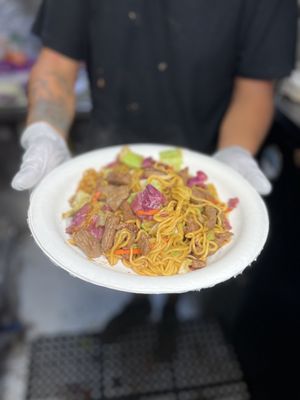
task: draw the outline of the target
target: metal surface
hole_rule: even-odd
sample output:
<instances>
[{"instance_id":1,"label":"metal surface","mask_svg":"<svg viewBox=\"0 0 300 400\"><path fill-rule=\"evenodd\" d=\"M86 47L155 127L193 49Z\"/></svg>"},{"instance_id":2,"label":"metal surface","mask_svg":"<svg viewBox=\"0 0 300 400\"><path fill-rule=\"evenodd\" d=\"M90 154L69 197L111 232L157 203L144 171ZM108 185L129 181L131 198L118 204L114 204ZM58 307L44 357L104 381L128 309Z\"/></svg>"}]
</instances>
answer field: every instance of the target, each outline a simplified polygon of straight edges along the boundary
<instances>
[{"instance_id":1,"label":"metal surface","mask_svg":"<svg viewBox=\"0 0 300 400\"><path fill-rule=\"evenodd\" d=\"M193 400L213 399L218 400L245 400L249 398L239 365L231 348L226 342L218 325L213 322L197 321L181 323L177 334L173 332L176 346L172 354L162 358L158 348L158 326L154 324L140 326L130 333L121 337L113 343L102 343L99 335L47 337L38 339L32 343L30 361L28 386L26 400L100 400L104 399ZM169 331L171 341L173 331Z\"/></svg>"}]
</instances>

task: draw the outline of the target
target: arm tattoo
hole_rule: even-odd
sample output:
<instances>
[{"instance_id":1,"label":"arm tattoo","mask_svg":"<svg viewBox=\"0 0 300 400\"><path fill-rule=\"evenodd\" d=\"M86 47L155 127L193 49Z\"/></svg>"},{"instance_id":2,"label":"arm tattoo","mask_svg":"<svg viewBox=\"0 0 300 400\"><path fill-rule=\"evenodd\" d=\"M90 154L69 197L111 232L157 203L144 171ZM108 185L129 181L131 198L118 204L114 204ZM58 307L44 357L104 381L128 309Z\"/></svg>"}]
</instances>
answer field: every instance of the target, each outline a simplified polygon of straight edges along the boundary
<instances>
[{"instance_id":1,"label":"arm tattoo","mask_svg":"<svg viewBox=\"0 0 300 400\"><path fill-rule=\"evenodd\" d=\"M32 110L30 114L30 122L35 122L43 120L46 121L62 132L66 132L68 130L71 123L71 118L67 110L63 99L56 98L52 100L50 99L46 99L40 98L36 103Z\"/></svg>"},{"instance_id":2,"label":"arm tattoo","mask_svg":"<svg viewBox=\"0 0 300 400\"><path fill-rule=\"evenodd\" d=\"M66 133L71 125L74 109L74 94L73 87L63 77L56 72L49 72L42 78L36 78L30 83L29 96L29 100L30 110L28 120L29 123L37 122L42 120L46 121L60 131Z\"/></svg>"}]
</instances>

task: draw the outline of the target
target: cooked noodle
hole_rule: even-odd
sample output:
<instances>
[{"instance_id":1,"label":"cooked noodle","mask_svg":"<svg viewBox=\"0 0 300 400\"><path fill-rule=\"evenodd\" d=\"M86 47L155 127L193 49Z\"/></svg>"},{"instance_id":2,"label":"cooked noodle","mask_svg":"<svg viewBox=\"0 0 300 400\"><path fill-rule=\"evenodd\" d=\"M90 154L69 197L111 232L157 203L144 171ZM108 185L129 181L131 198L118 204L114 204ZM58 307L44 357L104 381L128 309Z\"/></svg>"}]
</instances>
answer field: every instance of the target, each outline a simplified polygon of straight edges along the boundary
<instances>
[{"instance_id":1,"label":"cooked noodle","mask_svg":"<svg viewBox=\"0 0 300 400\"><path fill-rule=\"evenodd\" d=\"M143 168L132 169L125 168L126 173L131 172L130 193L136 193L141 191L148 185L158 186L161 193L167 201L153 216L144 219L136 217L125 221L121 208L112 213L120 218L120 227L116 232L112 247L104 253L111 265L115 265L121 259L124 264L138 274L150 276L167 275L173 275L189 268L197 260L205 265L207 258L230 240L230 235L227 218L228 206L219 200L212 184L197 187L198 193L203 193L202 197L196 196L184 180L173 168L161 163L154 164L155 171L160 171L166 175L160 175L154 172L146 180L142 180ZM77 189L92 195L97 189L97 182L105 176L104 171L87 170L83 177ZM147 254L142 254L138 244L145 234L150 248ZM207 209L216 216L214 226L209 227ZM85 220L91 223L91 213L95 213L94 205ZM135 227L136 235L132 242L132 231L127 227ZM186 231L190 223L194 228L190 231ZM105 196L101 200L105 205ZM225 238L221 244L220 238Z\"/></svg>"}]
</instances>

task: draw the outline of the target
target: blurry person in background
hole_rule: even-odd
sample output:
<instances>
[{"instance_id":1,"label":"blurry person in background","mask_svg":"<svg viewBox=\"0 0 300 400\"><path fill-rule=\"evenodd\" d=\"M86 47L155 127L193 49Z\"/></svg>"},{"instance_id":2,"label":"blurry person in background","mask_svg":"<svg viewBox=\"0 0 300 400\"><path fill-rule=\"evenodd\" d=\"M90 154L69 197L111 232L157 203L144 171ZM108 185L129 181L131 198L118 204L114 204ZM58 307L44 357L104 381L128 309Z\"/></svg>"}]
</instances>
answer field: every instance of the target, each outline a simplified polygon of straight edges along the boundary
<instances>
[{"instance_id":1,"label":"blurry person in background","mask_svg":"<svg viewBox=\"0 0 300 400\"><path fill-rule=\"evenodd\" d=\"M88 72L93 106L90 127L85 139L86 150L111 145L138 142L152 142L189 147L211 155L234 168L247 179L260 194L267 195L271 190L271 185L258 166L255 156L265 139L273 118L274 83L280 78L289 75L294 65L297 7L296 0L185 0L118 0L43 0L32 31L40 37L43 46L31 74L29 85L29 102L27 126L21 137L21 144L25 151L22 164L11 185L17 190L31 189L52 169L70 157L67 140L75 112L74 86L80 66L85 63ZM172 308L176 302L176 297L170 297L167 306ZM149 309L143 297L142 316ZM135 318L139 319L139 312L130 312Z\"/></svg>"},{"instance_id":2,"label":"blurry person in background","mask_svg":"<svg viewBox=\"0 0 300 400\"><path fill-rule=\"evenodd\" d=\"M21 143L25 150L22 165L12 184L16 190L31 189L53 168L70 156L66 141L75 112L74 86L80 66L85 63L88 71L93 106L90 131L86 133L86 148L95 148L119 143L142 142L160 142L186 146L210 154L216 150L215 157L237 169L262 194L269 194L271 186L259 169L254 157L265 138L273 117L273 104L274 82L290 73L294 65L296 21L296 0L231 0L226 2L189 0L184 2L177 0L129 1L46 0L42 3L32 31L41 38L43 46L31 74L29 85L29 104L27 126L21 138Z\"/></svg>"}]
</instances>

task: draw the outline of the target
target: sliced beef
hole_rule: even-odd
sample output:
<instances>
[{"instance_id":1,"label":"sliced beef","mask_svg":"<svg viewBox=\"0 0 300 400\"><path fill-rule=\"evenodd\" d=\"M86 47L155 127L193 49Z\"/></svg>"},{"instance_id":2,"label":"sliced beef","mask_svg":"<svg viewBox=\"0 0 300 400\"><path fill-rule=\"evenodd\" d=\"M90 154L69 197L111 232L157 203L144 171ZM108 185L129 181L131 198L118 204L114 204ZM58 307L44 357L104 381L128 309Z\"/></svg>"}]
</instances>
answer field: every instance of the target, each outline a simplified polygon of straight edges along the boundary
<instances>
[{"instance_id":1,"label":"sliced beef","mask_svg":"<svg viewBox=\"0 0 300 400\"><path fill-rule=\"evenodd\" d=\"M150 168L145 168L143 171L143 175L141 176L145 179L146 179L153 175L159 176L163 176L167 174L166 172L160 170L153 167L148 167Z\"/></svg>"},{"instance_id":2,"label":"sliced beef","mask_svg":"<svg viewBox=\"0 0 300 400\"><path fill-rule=\"evenodd\" d=\"M132 179L130 173L126 172L112 171L107 175L106 179L109 184L118 185L128 185L130 184Z\"/></svg>"},{"instance_id":3,"label":"sliced beef","mask_svg":"<svg viewBox=\"0 0 300 400\"><path fill-rule=\"evenodd\" d=\"M90 258L95 258L99 257L102 253L101 245L99 240L98 240L90 233L86 230L81 230L79 231L74 233L72 237L74 244L78 247Z\"/></svg>"},{"instance_id":4,"label":"sliced beef","mask_svg":"<svg viewBox=\"0 0 300 400\"><path fill-rule=\"evenodd\" d=\"M232 236L232 233L230 232L226 232L222 233L216 233L215 236L215 242L217 243L218 247L222 247L223 246L229 242Z\"/></svg>"},{"instance_id":5,"label":"sliced beef","mask_svg":"<svg viewBox=\"0 0 300 400\"><path fill-rule=\"evenodd\" d=\"M82 225L91 209L90 205L89 204L85 204L82 208L80 208L72 218L70 225L67 227L66 232L66 233L71 234L79 230L81 226Z\"/></svg>"},{"instance_id":6,"label":"sliced beef","mask_svg":"<svg viewBox=\"0 0 300 400\"><path fill-rule=\"evenodd\" d=\"M141 250L143 255L147 255L150 251L151 250L150 243L149 239L147 234L143 232L140 236L138 242L138 246Z\"/></svg>"},{"instance_id":7,"label":"sliced beef","mask_svg":"<svg viewBox=\"0 0 300 400\"><path fill-rule=\"evenodd\" d=\"M124 219L125 222L131 220L135 220L137 218L135 214L133 212L127 200L126 200L124 201L123 201L120 207L120 209L123 213Z\"/></svg>"},{"instance_id":8,"label":"sliced beef","mask_svg":"<svg viewBox=\"0 0 300 400\"><path fill-rule=\"evenodd\" d=\"M119 217L118 217L114 215L110 215L106 220L104 231L101 243L102 248L103 252L107 252L108 251L112 248L114 241L116 232L118 228L120 220Z\"/></svg>"},{"instance_id":9,"label":"sliced beef","mask_svg":"<svg viewBox=\"0 0 300 400\"><path fill-rule=\"evenodd\" d=\"M106 185L108 186L103 186L99 187L99 191L105 195L106 197L106 202L110 208L114 211L116 211L120 206L122 202L128 198L130 191L129 186L125 185L118 186L112 185Z\"/></svg>"},{"instance_id":10,"label":"sliced beef","mask_svg":"<svg viewBox=\"0 0 300 400\"><path fill-rule=\"evenodd\" d=\"M196 247L195 245L197 251L197 255L193 250L193 254L195 257L199 257L199 254L202 252L203 248L201 245L197 244L196 243Z\"/></svg>"},{"instance_id":11,"label":"sliced beef","mask_svg":"<svg viewBox=\"0 0 300 400\"><path fill-rule=\"evenodd\" d=\"M126 228L130 233L130 238L128 243L127 246L128 247L130 248L133 244L135 241L138 230L138 228L135 224L131 223L127 224L125 224L124 228Z\"/></svg>"},{"instance_id":12,"label":"sliced beef","mask_svg":"<svg viewBox=\"0 0 300 400\"><path fill-rule=\"evenodd\" d=\"M137 234L139 230L137 226L133 223L128 223L123 222L119 223L116 230L119 231L123 229L126 229L129 233L130 235L129 240L126 246L126 249L130 249L131 247L134 243L136 239ZM123 258L127 260L131 259L130 258L130 254L123 254L122 257Z\"/></svg>"},{"instance_id":13,"label":"sliced beef","mask_svg":"<svg viewBox=\"0 0 300 400\"><path fill-rule=\"evenodd\" d=\"M198 259L194 259L190 267L191 270L195 270L200 269L206 266L206 262L201 260L197 258Z\"/></svg>"},{"instance_id":14,"label":"sliced beef","mask_svg":"<svg viewBox=\"0 0 300 400\"><path fill-rule=\"evenodd\" d=\"M193 232L198 230L199 229L199 225L195 220L194 218L190 217L187 220L186 224L184 228L184 232L185 234Z\"/></svg>"},{"instance_id":15,"label":"sliced beef","mask_svg":"<svg viewBox=\"0 0 300 400\"><path fill-rule=\"evenodd\" d=\"M100 176L99 178L98 176L96 187L96 191L101 191L101 189L104 188L102 187L106 185L106 181L104 177L105 176Z\"/></svg>"},{"instance_id":16,"label":"sliced beef","mask_svg":"<svg viewBox=\"0 0 300 400\"><path fill-rule=\"evenodd\" d=\"M192 186L192 196L195 198L191 199L192 204L193 203L197 203L201 201L202 199L214 202L215 200L214 198L208 191L197 186Z\"/></svg>"},{"instance_id":17,"label":"sliced beef","mask_svg":"<svg viewBox=\"0 0 300 400\"><path fill-rule=\"evenodd\" d=\"M187 184L189 177L189 171L188 167L187 167L183 169L178 173L179 177L180 175L185 185L187 185Z\"/></svg>"},{"instance_id":18,"label":"sliced beef","mask_svg":"<svg viewBox=\"0 0 300 400\"><path fill-rule=\"evenodd\" d=\"M215 227L217 218L217 209L211 206L205 206L204 210L204 214L207 218L206 225L208 228L208 229L212 229Z\"/></svg>"}]
</instances>

